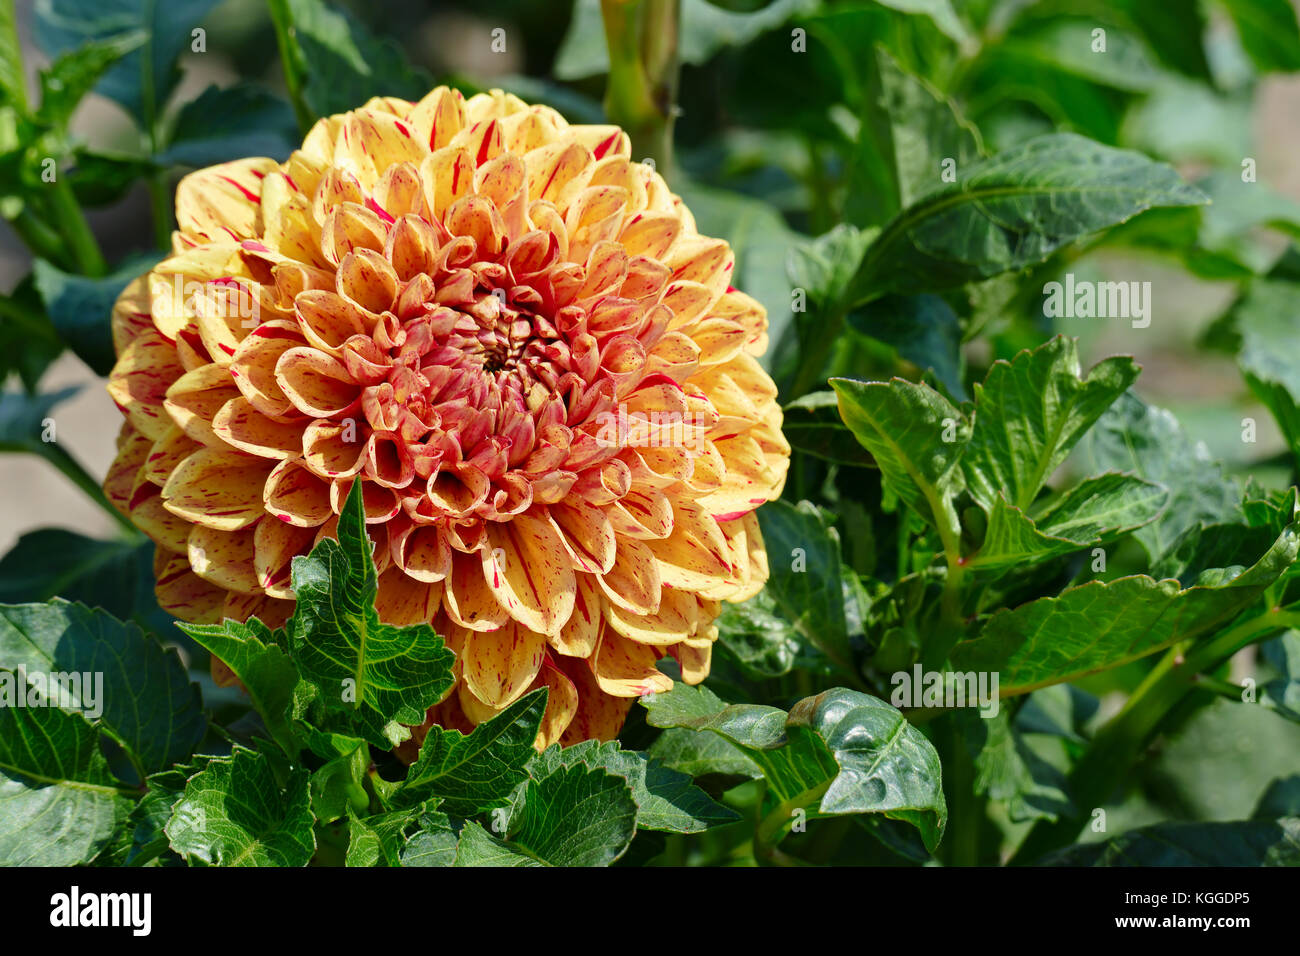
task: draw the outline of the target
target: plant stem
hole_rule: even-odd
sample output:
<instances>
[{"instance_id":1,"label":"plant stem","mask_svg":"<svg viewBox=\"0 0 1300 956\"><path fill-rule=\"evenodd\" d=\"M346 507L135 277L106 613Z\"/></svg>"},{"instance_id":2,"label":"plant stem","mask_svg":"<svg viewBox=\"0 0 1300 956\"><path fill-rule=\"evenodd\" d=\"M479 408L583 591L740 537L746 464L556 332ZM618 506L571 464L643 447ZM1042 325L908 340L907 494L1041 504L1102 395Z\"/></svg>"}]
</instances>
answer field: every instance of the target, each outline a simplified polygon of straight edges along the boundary
<instances>
[{"instance_id":1,"label":"plant stem","mask_svg":"<svg viewBox=\"0 0 1300 956\"><path fill-rule=\"evenodd\" d=\"M28 100L22 56L22 46L17 34L15 7L13 0L0 0L0 9L4 10L0 18L0 48L5 52L10 74L8 78L7 91L13 105L20 114L26 115L28 111Z\"/></svg>"},{"instance_id":2,"label":"plant stem","mask_svg":"<svg viewBox=\"0 0 1300 956\"><path fill-rule=\"evenodd\" d=\"M801 360L789 392L782 397L787 402L800 397L825 385L825 370L841 330L846 310L837 307L829 312L823 325L809 341L802 342Z\"/></svg>"},{"instance_id":3,"label":"plant stem","mask_svg":"<svg viewBox=\"0 0 1300 956\"><path fill-rule=\"evenodd\" d=\"M108 270L103 254L67 180L56 176L50 192L54 216L59 225L63 238L67 241L78 270L85 275L95 277L105 275Z\"/></svg>"},{"instance_id":4,"label":"plant stem","mask_svg":"<svg viewBox=\"0 0 1300 956\"><path fill-rule=\"evenodd\" d=\"M47 260L68 270L75 269L75 264L71 258L68 247L56 231L52 229L29 207L25 207L16 218L9 220L11 226L33 255Z\"/></svg>"},{"instance_id":5,"label":"plant stem","mask_svg":"<svg viewBox=\"0 0 1300 956\"><path fill-rule=\"evenodd\" d=\"M1187 694L1196 689L1200 673L1212 671L1243 647L1282 629L1300 626L1300 613L1291 608L1275 607L1227 629L1184 656L1178 647L1171 648L1132 694L1122 710L1103 727L1069 776L1070 795L1085 818L1061 818L1050 824L1040 822L1031 831L1010 861L1014 864L1032 863L1039 857L1074 840L1092 810L1100 807L1112 795L1166 716Z\"/></svg>"},{"instance_id":6,"label":"plant stem","mask_svg":"<svg viewBox=\"0 0 1300 956\"><path fill-rule=\"evenodd\" d=\"M269 0L268 5L274 28L286 86L301 132L305 134L309 131L315 120L314 114L307 104L304 95L304 69L298 53L293 35L292 17L285 0Z\"/></svg>"},{"instance_id":7,"label":"plant stem","mask_svg":"<svg viewBox=\"0 0 1300 956\"><path fill-rule=\"evenodd\" d=\"M947 847L947 864L954 866L977 866L980 862L980 832L985 816L985 799L975 793L975 763L958 720L952 718L949 722L951 732L948 736L950 750L946 770L950 778L946 788L950 812L947 830L949 841Z\"/></svg>"},{"instance_id":8,"label":"plant stem","mask_svg":"<svg viewBox=\"0 0 1300 956\"><path fill-rule=\"evenodd\" d=\"M600 0L610 63L604 107L611 122L622 127L630 137L635 157L652 161L656 170L671 183L675 177L672 140L678 72L677 51L680 0Z\"/></svg>"},{"instance_id":9,"label":"plant stem","mask_svg":"<svg viewBox=\"0 0 1300 956\"><path fill-rule=\"evenodd\" d=\"M165 253L171 248L171 240L174 216L172 205L172 196L169 186L166 170L159 169L146 180L150 197L155 245Z\"/></svg>"},{"instance_id":10,"label":"plant stem","mask_svg":"<svg viewBox=\"0 0 1300 956\"><path fill-rule=\"evenodd\" d=\"M113 519L131 539L138 539L141 535L131 521L115 508L107 498L98 481L70 454L60 447L55 446L40 456L52 464Z\"/></svg>"},{"instance_id":11,"label":"plant stem","mask_svg":"<svg viewBox=\"0 0 1300 956\"><path fill-rule=\"evenodd\" d=\"M756 828L753 841L754 858L761 864L785 862L778 858L777 846L786 834L793 821L795 810L804 809L820 800L829 788L831 781L828 780L816 787L798 794L781 803L760 819ZM759 806L763 805L761 796Z\"/></svg>"}]
</instances>

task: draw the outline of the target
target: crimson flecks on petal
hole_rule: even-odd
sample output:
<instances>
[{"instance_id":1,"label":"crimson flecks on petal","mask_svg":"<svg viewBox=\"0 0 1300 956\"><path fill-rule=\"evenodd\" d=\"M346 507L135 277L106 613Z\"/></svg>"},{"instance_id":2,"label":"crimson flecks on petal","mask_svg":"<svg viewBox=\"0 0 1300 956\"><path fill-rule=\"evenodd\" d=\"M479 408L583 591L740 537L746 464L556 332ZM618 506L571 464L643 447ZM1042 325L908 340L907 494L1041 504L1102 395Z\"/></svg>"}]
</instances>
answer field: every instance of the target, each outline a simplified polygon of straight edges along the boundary
<instances>
[{"instance_id":1,"label":"crimson flecks on petal","mask_svg":"<svg viewBox=\"0 0 1300 956\"><path fill-rule=\"evenodd\" d=\"M634 697L671 686L655 661L671 654L692 684L707 676L719 602L743 600L762 589L768 570L754 508L780 494L789 458L773 383L754 359L767 345L765 310L729 284L734 258L726 242L698 235L690 212L650 167L630 161L628 137L614 126L571 126L556 112L496 91L466 99L441 87L416 104L387 98L318 122L288 162L246 159L193 173L179 184L173 255L125 289L112 316L118 359L108 389L127 417L104 490L157 544L158 598L167 611L192 622L256 616L277 625L291 612L290 562L336 531L338 512L353 482L360 481L379 574L378 612L390 623L431 622L458 655L458 684L429 720L464 729L487 719L535 687L551 689L538 745L615 736Z\"/></svg>"}]
</instances>

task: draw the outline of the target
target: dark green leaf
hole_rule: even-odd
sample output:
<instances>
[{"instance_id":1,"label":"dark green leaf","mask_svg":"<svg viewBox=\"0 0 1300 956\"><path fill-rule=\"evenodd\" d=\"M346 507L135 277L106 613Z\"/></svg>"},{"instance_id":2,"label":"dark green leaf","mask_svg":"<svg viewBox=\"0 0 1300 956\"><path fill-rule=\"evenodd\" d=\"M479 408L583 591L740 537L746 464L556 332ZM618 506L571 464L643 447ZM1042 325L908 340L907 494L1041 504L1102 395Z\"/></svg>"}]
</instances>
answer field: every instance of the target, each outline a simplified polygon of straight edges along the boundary
<instances>
[{"instance_id":1,"label":"dark green leaf","mask_svg":"<svg viewBox=\"0 0 1300 956\"><path fill-rule=\"evenodd\" d=\"M113 305L124 286L158 262L156 255L133 258L111 275L103 278L91 278L65 273L46 261L37 259L34 269L36 285L55 328L68 346L99 375L108 375L115 361L110 322Z\"/></svg>"},{"instance_id":2,"label":"dark green leaf","mask_svg":"<svg viewBox=\"0 0 1300 956\"><path fill-rule=\"evenodd\" d=\"M896 378L888 382L860 382L847 379L833 379L831 383L839 397L841 417L878 464L884 484L896 496L944 534L956 535L959 523L951 500L964 486L959 461L971 427L959 410L934 389Z\"/></svg>"},{"instance_id":3,"label":"dark green leaf","mask_svg":"<svg viewBox=\"0 0 1300 956\"><path fill-rule=\"evenodd\" d=\"M1170 412L1146 404L1129 392L1102 415L1081 445L1082 458L1090 469L1124 471L1165 487L1170 495L1166 509L1158 519L1134 533L1153 560L1167 553L1181 534L1194 525L1239 521L1241 490L1212 462L1203 443L1191 440Z\"/></svg>"},{"instance_id":4,"label":"dark green leaf","mask_svg":"<svg viewBox=\"0 0 1300 956\"><path fill-rule=\"evenodd\" d=\"M1002 494L1010 504L1025 510L1072 448L1137 377L1138 368L1130 357L1108 358L1094 367L1086 378L1081 375L1075 340L1059 335L1035 350L1021 352L1010 361L995 361L983 384L975 387L974 423L960 463L973 498L989 511Z\"/></svg>"},{"instance_id":5,"label":"dark green leaf","mask_svg":"<svg viewBox=\"0 0 1300 956\"><path fill-rule=\"evenodd\" d=\"M432 88L433 82L427 73L411 66L400 49L391 41L374 37L354 18L320 0L284 0L283 6L288 15L293 55L305 81L303 94L309 108L319 117L342 113L362 105L373 96L395 96L418 100Z\"/></svg>"},{"instance_id":6,"label":"dark green leaf","mask_svg":"<svg viewBox=\"0 0 1300 956\"><path fill-rule=\"evenodd\" d=\"M842 421L838 409L838 399L833 391L810 392L790 402L783 409L782 432L795 449L833 463L868 468L874 461Z\"/></svg>"},{"instance_id":7,"label":"dark green leaf","mask_svg":"<svg viewBox=\"0 0 1300 956\"><path fill-rule=\"evenodd\" d=\"M422 724L427 710L440 700L453 683L453 654L428 624L399 627L382 623L373 605L378 582L372 556L374 546L366 534L360 481L354 483L339 518L338 540L324 539L309 554L292 560L292 584L298 601L289 628L293 640L292 655L303 677L318 688L317 701L327 715L342 721L340 729L355 732L385 750L410 737L405 727Z\"/></svg>"},{"instance_id":8,"label":"dark green leaf","mask_svg":"<svg viewBox=\"0 0 1300 956\"><path fill-rule=\"evenodd\" d=\"M250 84L239 84L225 89L210 86L181 109L171 134L169 146L155 160L162 165L179 164L200 167L250 156L264 156L283 161L298 146L297 123L290 105L264 89Z\"/></svg>"},{"instance_id":9,"label":"dark green leaf","mask_svg":"<svg viewBox=\"0 0 1300 956\"><path fill-rule=\"evenodd\" d=\"M136 599L141 569L152 569L154 543L117 539L105 541L88 538L75 532L59 528L43 528L23 534L0 562L0 605L45 601L57 596L103 609L121 619L130 618L136 609ZM148 587L153 588L151 572Z\"/></svg>"},{"instance_id":10,"label":"dark green leaf","mask_svg":"<svg viewBox=\"0 0 1300 956\"><path fill-rule=\"evenodd\" d=\"M56 599L50 603L0 606L0 661L6 667L47 674L94 675L88 688L82 680L80 694L71 694L66 707L81 711L126 748L146 774L188 757L205 733L207 723L202 710L197 686L192 684L176 653L163 647L133 624L120 622L103 611Z\"/></svg>"},{"instance_id":11,"label":"dark green leaf","mask_svg":"<svg viewBox=\"0 0 1300 956\"><path fill-rule=\"evenodd\" d=\"M1038 819L1056 820L1060 815L1073 816L1076 812L1066 791L1066 781L1063 773L1034 752L1022 733L1013 726L1008 711L1002 709L996 717L988 718L967 715L966 725L969 729L967 740L975 754L976 792L1007 803L1008 818L1014 823Z\"/></svg>"},{"instance_id":12,"label":"dark green leaf","mask_svg":"<svg viewBox=\"0 0 1300 956\"><path fill-rule=\"evenodd\" d=\"M1070 489L1045 513L1035 520L999 495L988 514L987 530L979 551L969 559L968 566L973 569L1015 567L1085 548L1098 546L1145 525L1158 517L1169 496L1162 487L1131 476L1109 473L1086 481Z\"/></svg>"},{"instance_id":13,"label":"dark green leaf","mask_svg":"<svg viewBox=\"0 0 1300 956\"><path fill-rule=\"evenodd\" d=\"M244 623L228 619L219 624L177 624L183 631L227 665L243 685L271 735L289 755L295 755L299 748L290 717L294 691L298 681L298 671L284 649L286 640L282 632L272 632L256 617Z\"/></svg>"},{"instance_id":14,"label":"dark green leaf","mask_svg":"<svg viewBox=\"0 0 1300 956\"><path fill-rule=\"evenodd\" d=\"M622 750L616 741L604 743L594 740L587 740L568 747L552 746L534 758L527 773L534 779L544 778L559 768L581 765L591 768L600 768L624 778L630 786L638 809L636 823L638 829L682 833L702 832L712 826L733 822L741 818L732 810L716 803L694 784L688 775L674 770L640 752Z\"/></svg>"},{"instance_id":15,"label":"dark green leaf","mask_svg":"<svg viewBox=\"0 0 1300 956\"><path fill-rule=\"evenodd\" d=\"M1142 574L1106 582L1094 581L1065 590L1059 597L1047 597L994 613L977 636L957 644L951 655L952 670L1000 673L1000 695L1010 696L1123 664L1208 632L1227 621L1253 602L1293 564L1300 549L1300 532L1290 524L1255 565L1244 571L1215 569L1204 573L1198 585L1183 589L1173 580L1157 580Z\"/></svg>"},{"instance_id":16,"label":"dark green leaf","mask_svg":"<svg viewBox=\"0 0 1300 956\"><path fill-rule=\"evenodd\" d=\"M540 779L530 779L523 791L522 802L516 804L504 839L490 834L476 823L470 822L462 829L455 862L457 866L602 866L611 864L625 852L636 830L637 805L625 779L602 769L578 765L560 768Z\"/></svg>"},{"instance_id":17,"label":"dark green leaf","mask_svg":"<svg viewBox=\"0 0 1300 956\"><path fill-rule=\"evenodd\" d=\"M804 801L800 805L816 802L816 812L827 815L877 813L911 823L919 829L929 849L941 838L947 815L940 779L939 759L931 744L896 709L874 697L840 687L800 701L788 714L776 708L749 704L726 705L707 690L679 684L671 691L642 699L651 726L686 728L717 733L739 748L762 769L772 802Z\"/></svg>"},{"instance_id":18,"label":"dark green leaf","mask_svg":"<svg viewBox=\"0 0 1300 956\"><path fill-rule=\"evenodd\" d=\"M182 52L191 48L193 41L192 32L219 0L116 0L111 4L90 0L47 0L37 6L34 31L37 44L51 57L132 31L141 31L148 35L148 45L130 52L105 74L96 87L97 91L121 104L134 116L143 128L162 114L163 107L181 76L176 61Z\"/></svg>"},{"instance_id":19,"label":"dark green leaf","mask_svg":"<svg viewBox=\"0 0 1300 956\"><path fill-rule=\"evenodd\" d=\"M962 335L959 319L951 307L940 296L925 294L914 296L889 296L876 300L849 314L848 323L854 330L895 347L900 356L923 370L929 369L952 395L964 399L966 395L961 373L962 363L960 350Z\"/></svg>"},{"instance_id":20,"label":"dark green leaf","mask_svg":"<svg viewBox=\"0 0 1300 956\"><path fill-rule=\"evenodd\" d=\"M69 866L89 862L105 847L125 821L130 808L99 749L99 736L82 715L47 706L15 706L12 697L0 704L0 866ZM8 669L0 670L0 700L6 687L12 694L19 675Z\"/></svg>"},{"instance_id":21,"label":"dark green leaf","mask_svg":"<svg viewBox=\"0 0 1300 956\"><path fill-rule=\"evenodd\" d=\"M186 783L181 799L177 801L165 830L172 848L193 864L227 866L305 866L316 850L307 773L300 769L292 772L285 787L279 786L267 756L238 746L229 757L214 758Z\"/></svg>"},{"instance_id":22,"label":"dark green leaf","mask_svg":"<svg viewBox=\"0 0 1300 956\"><path fill-rule=\"evenodd\" d=\"M734 656L743 669L760 677L778 677L789 672L793 667L800 649L801 641L795 625L777 613L776 602L768 588L754 597L741 603L724 603L716 624L719 630L718 645Z\"/></svg>"},{"instance_id":23,"label":"dark green leaf","mask_svg":"<svg viewBox=\"0 0 1300 956\"><path fill-rule=\"evenodd\" d=\"M877 46L865 79L868 85L864 98L858 142L850 163L848 195L843 212L847 221L860 226L880 225L926 194L942 186L946 163L954 172L979 158L983 150L978 131L962 116L954 103L925 81L903 70L882 46Z\"/></svg>"},{"instance_id":24,"label":"dark green leaf","mask_svg":"<svg viewBox=\"0 0 1300 956\"><path fill-rule=\"evenodd\" d=\"M37 114L37 121L64 130L79 103L95 86L106 71L125 56L143 45L148 38L142 31L133 31L106 39L93 40L76 49L59 56L49 68L40 73L41 101Z\"/></svg>"},{"instance_id":25,"label":"dark green leaf","mask_svg":"<svg viewBox=\"0 0 1300 956\"><path fill-rule=\"evenodd\" d=\"M844 296L848 304L862 303L891 292L907 294L953 287L1041 262L1072 241L1125 221L1152 207L1200 205L1206 200L1197 190L1183 182L1172 168L1133 152L1115 149L1073 134L1054 134L1037 138L959 171L956 182L928 194L891 221L869 247Z\"/></svg>"},{"instance_id":26,"label":"dark green leaf","mask_svg":"<svg viewBox=\"0 0 1300 956\"><path fill-rule=\"evenodd\" d=\"M419 752L395 798L397 805L407 806L434 796L446 812L467 817L504 805L511 792L527 775L526 766L535 755L534 745L545 709L547 692L542 689L524 696L491 718L476 726L469 735L431 725Z\"/></svg>"},{"instance_id":27,"label":"dark green leaf","mask_svg":"<svg viewBox=\"0 0 1300 956\"><path fill-rule=\"evenodd\" d=\"M1041 861L1042 865L1066 866L1217 867L1300 866L1300 818L1289 817L1271 821L1216 822L1204 823L1182 822L1164 823L1131 831L1099 843L1081 844L1061 851Z\"/></svg>"},{"instance_id":28,"label":"dark green leaf","mask_svg":"<svg viewBox=\"0 0 1300 956\"><path fill-rule=\"evenodd\" d=\"M839 536L827 518L809 501L794 505L779 499L758 510L758 517L768 555L770 575L765 589L788 622L792 623L806 642L843 666L852 667L842 592L841 558Z\"/></svg>"}]
</instances>

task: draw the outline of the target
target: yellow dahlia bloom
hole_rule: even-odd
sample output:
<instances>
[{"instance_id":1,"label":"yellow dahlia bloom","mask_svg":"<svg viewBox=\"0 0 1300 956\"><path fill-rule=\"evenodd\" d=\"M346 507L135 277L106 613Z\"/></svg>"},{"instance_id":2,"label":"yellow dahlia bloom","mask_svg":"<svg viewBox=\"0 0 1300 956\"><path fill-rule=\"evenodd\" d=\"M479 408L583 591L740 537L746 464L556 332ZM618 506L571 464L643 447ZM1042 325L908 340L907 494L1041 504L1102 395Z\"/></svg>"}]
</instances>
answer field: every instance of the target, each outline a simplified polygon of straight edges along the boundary
<instances>
[{"instance_id":1,"label":"yellow dahlia bloom","mask_svg":"<svg viewBox=\"0 0 1300 956\"><path fill-rule=\"evenodd\" d=\"M290 561L334 531L351 482L360 480L379 573L378 612L390 623L431 622L457 654L457 687L429 718L464 730L539 686L551 689L541 744L616 735L634 696L670 687L655 660L671 654L692 684L707 675L720 600L740 601L760 591L769 572L754 509L781 492L789 457L774 385L754 359L767 345L764 308L728 283L735 258L725 241L698 235L692 215L652 168L630 160L628 136L615 126L569 125L556 111L498 92L471 97L441 87L417 103L387 98L318 122L286 163L251 158L195 172L179 183L172 255L125 289L112 314L118 360L107 388L127 418L104 490L157 544L157 593L162 607L189 622L256 616L276 626L291 612Z\"/></svg>"}]
</instances>

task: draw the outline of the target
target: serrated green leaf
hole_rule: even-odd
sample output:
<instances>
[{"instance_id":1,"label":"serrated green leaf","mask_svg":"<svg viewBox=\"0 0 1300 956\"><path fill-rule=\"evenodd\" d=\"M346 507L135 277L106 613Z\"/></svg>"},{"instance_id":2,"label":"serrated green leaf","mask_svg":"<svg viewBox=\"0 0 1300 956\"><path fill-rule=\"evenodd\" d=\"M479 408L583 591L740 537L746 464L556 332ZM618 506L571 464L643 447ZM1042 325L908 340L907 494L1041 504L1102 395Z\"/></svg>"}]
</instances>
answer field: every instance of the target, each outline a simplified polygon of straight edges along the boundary
<instances>
[{"instance_id":1,"label":"serrated green leaf","mask_svg":"<svg viewBox=\"0 0 1300 956\"><path fill-rule=\"evenodd\" d=\"M830 382L839 397L841 415L852 432L875 459L887 488L942 533L955 535L959 524L951 499L964 487L959 461L971 427L960 411L934 389L895 378L889 382L860 382L847 379L834 379Z\"/></svg>"},{"instance_id":2,"label":"serrated green leaf","mask_svg":"<svg viewBox=\"0 0 1300 956\"><path fill-rule=\"evenodd\" d=\"M146 792L132 810L129 822L131 829L131 845L124 863L129 866L147 866L159 860L162 865L183 863L179 857L170 852L170 845L165 829L176 803L181 797L188 779L206 767L212 756L198 755L189 762L151 775L146 780Z\"/></svg>"},{"instance_id":3,"label":"serrated green leaf","mask_svg":"<svg viewBox=\"0 0 1300 956\"><path fill-rule=\"evenodd\" d=\"M1139 153L1115 149L1074 134L1060 133L1036 138L957 172L957 182L933 191L895 217L868 248L843 297L846 304L858 304L892 292L906 294L949 288L1041 262L1072 241L1121 223L1153 207L1201 205L1205 200L1197 190L1183 182L1171 167L1154 162Z\"/></svg>"},{"instance_id":4,"label":"serrated green leaf","mask_svg":"<svg viewBox=\"0 0 1300 956\"><path fill-rule=\"evenodd\" d=\"M46 604L0 606L0 663L32 673L82 675L80 696L70 695L67 708L80 710L125 747L145 774L187 758L202 738L207 726L197 686L192 684L176 652L165 648L135 625L118 621L106 612L56 599ZM85 675L92 675L90 688L85 687Z\"/></svg>"},{"instance_id":5,"label":"serrated green leaf","mask_svg":"<svg viewBox=\"0 0 1300 956\"><path fill-rule=\"evenodd\" d=\"M705 791L716 796L738 783L762 776L762 770L739 749L720 736L712 733L671 726L661 734L646 752L668 767L688 775Z\"/></svg>"},{"instance_id":6,"label":"serrated green leaf","mask_svg":"<svg viewBox=\"0 0 1300 956\"><path fill-rule=\"evenodd\" d=\"M817 648L842 666L849 667L852 659L842 593L841 554L838 534L818 509L807 501L792 505L784 501L774 501L758 511L758 517L769 559L770 575L765 589L787 620L791 622L809 645Z\"/></svg>"},{"instance_id":7,"label":"serrated green leaf","mask_svg":"<svg viewBox=\"0 0 1300 956\"><path fill-rule=\"evenodd\" d=\"M95 86L106 71L130 52L141 47L147 40L147 35L138 29L109 38L93 40L58 57L51 66L40 73L41 101L36 114L37 121L59 129L65 129L79 103Z\"/></svg>"},{"instance_id":8,"label":"serrated green leaf","mask_svg":"<svg viewBox=\"0 0 1300 956\"><path fill-rule=\"evenodd\" d=\"M292 639L291 654L303 678L318 690L317 701L327 717L342 721L339 729L357 733L377 746L389 749L410 735L401 725L420 725L428 709L441 699L453 684L454 655L427 623L398 628L381 622L373 606L378 582L372 556L373 546L365 530L361 482L354 482L338 522L338 540L323 539L308 556L295 557L292 564L292 586L298 601L289 628Z\"/></svg>"},{"instance_id":9,"label":"serrated green leaf","mask_svg":"<svg viewBox=\"0 0 1300 956\"><path fill-rule=\"evenodd\" d=\"M579 764L559 769L540 779L530 779L523 791L522 803L516 803L505 838L494 837L476 823L468 822L461 832L455 866L608 866L626 851L636 830L637 805L627 782L620 776Z\"/></svg>"},{"instance_id":10,"label":"serrated green leaf","mask_svg":"<svg viewBox=\"0 0 1300 956\"><path fill-rule=\"evenodd\" d=\"M1165 487L1171 496L1161 517L1133 533L1153 561L1167 553L1181 534L1194 525L1237 522L1241 516L1241 491L1211 459L1203 443L1193 441L1168 411L1147 405L1130 392L1121 397L1099 419L1080 446L1083 462L1091 469L1124 471Z\"/></svg>"},{"instance_id":11,"label":"serrated green leaf","mask_svg":"<svg viewBox=\"0 0 1300 956\"><path fill-rule=\"evenodd\" d=\"M451 866L455 858L457 837L446 814L433 809L437 801L403 810L362 817L350 812L349 841L345 862L348 867Z\"/></svg>"},{"instance_id":12,"label":"serrated green leaf","mask_svg":"<svg viewBox=\"0 0 1300 956\"><path fill-rule=\"evenodd\" d=\"M323 766L312 772L310 782L311 803L313 815L320 823L331 823L345 816L349 810L359 811L367 809L370 797L364 788L363 782L371 765L371 755L368 745L360 738L351 738L351 748L327 761Z\"/></svg>"},{"instance_id":13,"label":"serrated green leaf","mask_svg":"<svg viewBox=\"0 0 1300 956\"><path fill-rule=\"evenodd\" d=\"M458 848L458 835L452 827L447 815L435 810L420 815L418 830L410 836L401 851L399 860L401 867L450 867L455 865Z\"/></svg>"},{"instance_id":14,"label":"serrated green leaf","mask_svg":"<svg viewBox=\"0 0 1300 956\"><path fill-rule=\"evenodd\" d=\"M297 668L284 649L286 639L282 631L273 632L255 617L244 623L228 619L219 624L192 624L178 623L178 627L227 665L244 686L253 704L272 736L288 754L295 755L299 749L299 744L291 723L293 694L299 678Z\"/></svg>"},{"instance_id":15,"label":"serrated green leaf","mask_svg":"<svg viewBox=\"0 0 1300 956\"><path fill-rule=\"evenodd\" d=\"M293 770L285 787L281 788L265 755L237 746L230 756L211 759L205 768L188 780L165 828L172 848L192 864L226 866L306 866L316 849L306 770Z\"/></svg>"},{"instance_id":16,"label":"serrated green leaf","mask_svg":"<svg viewBox=\"0 0 1300 956\"><path fill-rule=\"evenodd\" d=\"M1038 348L1020 352L1009 362L995 361L983 383L975 386L974 422L962 456L962 468L970 494L988 511L1003 493L1011 505L1025 510L1072 448L1137 377L1139 369L1130 357L1115 357L1097 364L1085 378L1081 373L1075 340L1059 335Z\"/></svg>"},{"instance_id":17,"label":"serrated green leaf","mask_svg":"<svg viewBox=\"0 0 1300 956\"><path fill-rule=\"evenodd\" d=\"M534 745L546 706L547 691L543 688L522 697L496 715L480 724L468 735L434 725L430 727L415 762L409 768L406 779L394 796L395 805L406 806L434 796L448 813L469 817L504 804L512 791L527 775L526 767L535 754Z\"/></svg>"},{"instance_id":18,"label":"serrated green leaf","mask_svg":"<svg viewBox=\"0 0 1300 956\"><path fill-rule=\"evenodd\" d=\"M988 516L987 530L979 550L969 558L967 565L971 570L1014 567L1106 543L1147 524L1159 515L1169 496L1161 486L1132 476L1110 473L1083 481L1069 489L1035 521L1021 509L1010 504L999 494Z\"/></svg>"},{"instance_id":19,"label":"serrated green leaf","mask_svg":"<svg viewBox=\"0 0 1300 956\"><path fill-rule=\"evenodd\" d=\"M1294 562L1300 549L1300 527L1290 524L1254 566L1239 573L1217 570L1206 572L1200 584L1184 589L1175 580L1157 580L1142 574L1106 582L1094 581L1065 590L1059 597L1047 597L994 613L975 637L957 644L949 658L953 671L999 672L1001 696L1010 696L1126 663L1213 630L1259 598Z\"/></svg>"},{"instance_id":20,"label":"serrated green leaf","mask_svg":"<svg viewBox=\"0 0 1300 956\"><path fill-rule=\"evenodd\" d=\"M99 748L99 735L82 715L47 706L19 707L11 700L0 706L0 866L70 866L89 862L110 843L116 831L123 825L131 806ZM19 676L10 669L0 670L0 687L13 687Z\"/></svg>"},{"instance_id":21,"label":"serrated green leaf","mask_svg":"<svg viewBox=\"0 0 1300 956\"><path fill-rule=\"evenodd\" d=\"M529 776L535 779L546 777L560 767L571 767L579 764L592 768L601 768L626 779L638 808L636 822L638 830L652 830L680 833L702 832L710 827L739 820L740 816L731 809L716 803L694 784L688 775L675 771L643 753L622 750L616 741L602 743L595 740L587 740L565 748L555 745L535 756L529 767Z\"/></svg>"}]
</instances>

